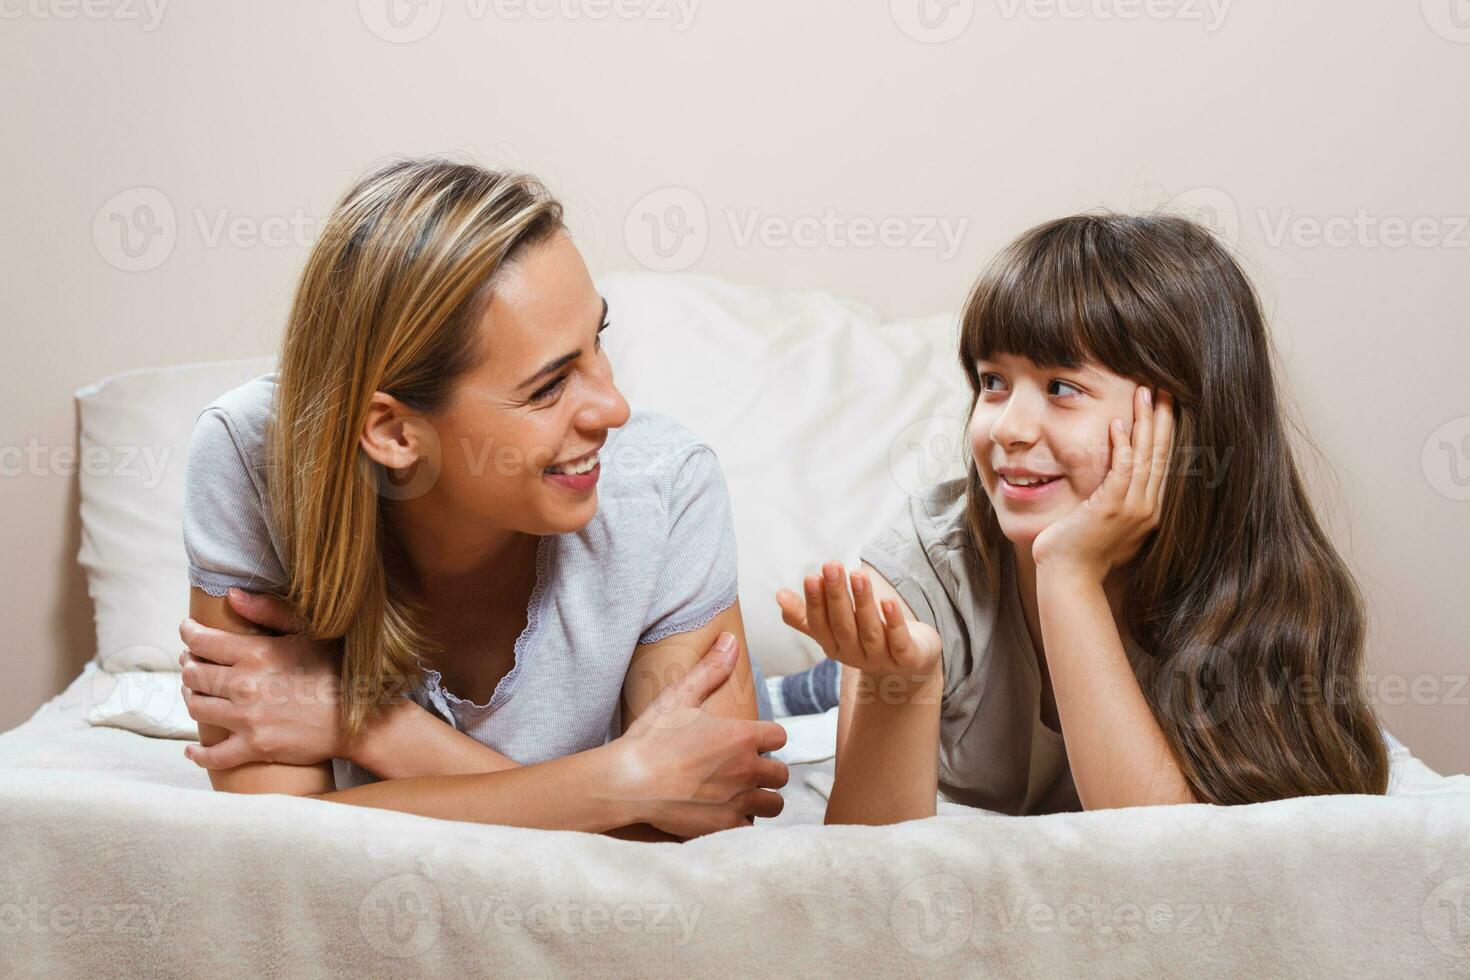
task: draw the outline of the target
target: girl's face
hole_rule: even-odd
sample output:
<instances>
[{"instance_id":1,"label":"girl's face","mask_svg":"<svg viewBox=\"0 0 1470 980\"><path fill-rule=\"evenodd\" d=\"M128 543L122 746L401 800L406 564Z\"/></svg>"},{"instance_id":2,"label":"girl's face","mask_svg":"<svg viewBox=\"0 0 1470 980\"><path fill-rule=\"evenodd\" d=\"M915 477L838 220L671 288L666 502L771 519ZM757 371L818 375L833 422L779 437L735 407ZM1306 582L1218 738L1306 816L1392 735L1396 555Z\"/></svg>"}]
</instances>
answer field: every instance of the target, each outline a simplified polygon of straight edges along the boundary
<instances>
[{"instance_id":1,"label":"girl's face","mask_svg":"<svg viewBox=\"0 0 1470 980\"><path fill-rule=\"evenodd\" d=\"M981 389L968 429L969 443L983 484L1006 538L1027 549L1041 531L1087 499L1103 481L1111 462L1107 427L1113 418L1121 418L1129 434L1133 424L1133 398L1138 384L1093 363L1076 369L1044 368L1023 357L996 353L993 360L977 361ZM1042 486L1016 486L1038 477L1048 480Z\"/></svg>"},{"instance_id":2,"label":"girl's face","mask_svg":"<svg viewBox=\"0 0 1470 980\"><path fill-rule=\"evenodd\" d=\"M448 408L431 420L438 441L439 471L432 490L439 508L454 517L536 535L567 533L583 528L596 514L601 463L597 455L612 430L627 423L631 408L616 387L600 333L606 322L606 304L594 285L578 249L564 233L531 248L502 269L480 326L485 352L480 364L459 381Z\"/></svg>"}]
</instances>

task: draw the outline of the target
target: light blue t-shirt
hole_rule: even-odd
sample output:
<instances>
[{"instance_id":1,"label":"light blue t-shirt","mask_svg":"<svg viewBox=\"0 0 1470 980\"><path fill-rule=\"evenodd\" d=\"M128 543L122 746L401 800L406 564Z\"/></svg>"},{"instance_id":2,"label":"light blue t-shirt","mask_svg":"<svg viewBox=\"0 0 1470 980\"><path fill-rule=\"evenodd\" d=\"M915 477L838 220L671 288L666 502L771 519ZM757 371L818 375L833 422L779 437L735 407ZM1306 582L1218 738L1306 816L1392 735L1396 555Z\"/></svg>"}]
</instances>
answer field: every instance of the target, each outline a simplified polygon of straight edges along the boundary
<instances>
[{"instance_id":1,"label":"light blue t-shirt","mask_svg":"<svg viewBox=\"0 0 1470 980\"><path fill-rule=\"evenodd\" d=\"M625 426L611 431L602 450L597 512L580 531L539 538L536 582L527 613L527 624L514 646L514 664L485 705L464 700L443 688L439 671L426 670L412 697L455 727L521 764L534 764L593 748L620 734L620 695L635 646L702 627L737 600L736 546L727 489L714 452L671 418L636 409ZM217 596L232 586L256 592L280 591L286 582L267 505L265 441L276 377L267 374L225 393L202 412L193 431L187 465L184 535L191 584ZM338 789L376 778L346 760L336 759L333 766Z\"/></svg>"}]
</instances>

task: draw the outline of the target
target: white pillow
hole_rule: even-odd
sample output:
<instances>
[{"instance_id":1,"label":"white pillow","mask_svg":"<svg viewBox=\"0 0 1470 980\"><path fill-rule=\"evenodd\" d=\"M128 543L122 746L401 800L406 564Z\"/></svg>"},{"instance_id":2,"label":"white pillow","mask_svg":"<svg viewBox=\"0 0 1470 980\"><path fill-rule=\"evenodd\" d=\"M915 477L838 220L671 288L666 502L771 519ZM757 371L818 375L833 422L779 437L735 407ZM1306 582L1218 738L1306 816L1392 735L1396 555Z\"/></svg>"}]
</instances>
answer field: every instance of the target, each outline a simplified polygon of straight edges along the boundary
<instances>
[{"instance_id":1,"label":"white pillow","mask_svg":"<svg viewBox=\"0 0 1470 980\"><path fill-rule=\"evenodd\" d=\"M604 336L618 386L633 405L669 413L711 446L719 457L732 499L739 554L740 599L750 647L769 675L796 672L821 658L818 647L783 624L773 594L781 587L796 587L825 560L841 560L851 569L862 547L899 513L909 495L963 473L968 388L957 361L957 319L951 314L884 323L871 307L826 292L739 286L707 276L617 272L598 281L609 303L611 327Z\"/></svg>"},{"instance_id":2,"label":"white pillow","mask_svg":"<svg viewBox=\"0 0 1470 980\"><path fill-rule=\"evenodd\" d=\"M190 435L199 412L222 392L270 369L271 358L136 371L112 376L76 392L80 422L79 469L82 544L79 554L95 609L97 664L110 671L178 671L178 624L188 613L188 582L182 532L184 469Z\"/></svg>"},{"instance_id":3,"label":"white pillow","mask_svg":"<svg viewBox=\"0 0 1470 980\"><path fill-rule=\"evenodd\" d=\"M152 737L198 740L198 727L188 713L182 694L178 673L155 671L128 671L105 674L116 681L107 696L87 711L84 720L95 726L114 727Z\"/></svg>"},{"instance_id":4,"label":"white pillow","mask_svg":"<svg viewBox=\"0 0 1470 980\"><path fill-rule=\"evenodd\" d=\"M619 386L631 404L668 413L710 444L719 456L732 496L739 552L740 596L750 647L769 675L796 672L818 659L817 647L782 624L773 594L833 558L854 566L859 550L901 509L907 494L961 472L967 389L955 358L956 324L951 314L885 324L870 307L825 292L747 287L704 276L616 272L599 280L614 324L605 336ZM95 446L117 465L81 472L83 545L80 556L96 608L98 663L108 670L178 670L178 623L187 613L188 586L181 528L184 466L189 437L199 411L222 392L270 369L270 358L130 372L78 391L82 456Z\"/></svg>"}]
</instances>

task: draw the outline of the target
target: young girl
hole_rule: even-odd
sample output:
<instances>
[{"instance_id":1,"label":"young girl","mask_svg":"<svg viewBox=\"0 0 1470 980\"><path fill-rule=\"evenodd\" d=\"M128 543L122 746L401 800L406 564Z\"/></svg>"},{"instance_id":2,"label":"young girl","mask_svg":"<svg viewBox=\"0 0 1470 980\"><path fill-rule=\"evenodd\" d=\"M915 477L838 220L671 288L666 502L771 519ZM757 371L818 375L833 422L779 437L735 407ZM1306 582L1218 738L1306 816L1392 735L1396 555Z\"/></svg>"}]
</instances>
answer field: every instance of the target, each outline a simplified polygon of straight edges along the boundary
<instances>
[{"instance_id":1,"label":"young girl","mask_svg":"<svg viewBox=\"0 0 1470 980\"><path fill-rule=\"evenodd\" d=\"M977 282L962 316L959 356L972 390L967 475L911 498L906 516L865 548L850 581L837 562L778 597L786 623L814 638L842 669L837 760L827 822L886 823L934 814L937 797L1013 815L1160 803L1249 803L1310 794L1386 792L1387 749L1362 685L1364 614L1359 591L1312 510L1291 453L1258 298L1240 268L1206 230L1180 217L1088 214L1042 224L1013 243Z\"/></svg>"},{"instance_id":2,"label":"young girl","mask_svg":"<svg viewBox=\"0 0 1470 980\"><path fill-rule=\"evenodd\" d=\"M286 331L278 370L221 396L197 421L188 462L184 535L191 574L190 618L181 625L185 694L203 744L190 752L220 790L296 794L451 819L683 838L779 813L785 765L762 755L785 741L779 724L755 720L763 689L744 656L730 506L714 453L669 417L628 409L600 343L608 312L562 222L560 206L532 179L436 160L394 162L363 177L340 200L308 258Z\"/></svg>"}]
</instances>

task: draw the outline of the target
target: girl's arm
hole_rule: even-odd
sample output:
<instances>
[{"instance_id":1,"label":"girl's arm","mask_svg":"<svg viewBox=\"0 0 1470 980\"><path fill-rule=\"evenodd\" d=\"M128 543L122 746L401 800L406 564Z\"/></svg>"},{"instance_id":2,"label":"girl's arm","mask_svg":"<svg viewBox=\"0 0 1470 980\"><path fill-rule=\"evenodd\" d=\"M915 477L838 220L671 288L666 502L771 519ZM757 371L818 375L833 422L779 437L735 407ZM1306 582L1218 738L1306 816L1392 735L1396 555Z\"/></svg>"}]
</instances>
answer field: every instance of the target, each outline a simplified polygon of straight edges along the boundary
<instances>
[{"instance_id":1,"label":"girl's arm","mask_svg":"<svg viewBox=\"0 0 1470 980\"><path fill-rule=\"evenodd\" d=\"M210 770L215 788L239 792L280 792L449 819L521 826L603 832L646 822L688 837L743 824L751 814L766 815L779 807L781 797L762 788L766 772L747 763L772 741L766 732L701 711L698 705L728 677L736 658L713 652L677 682L669 685L647 713L664 724L633 725L623 739L548 763L489 772L398 778L336 791L329 764L250 763L225 771ZM223 601L196 590L190 608L204 620L185 622L180 635L203 660L185 659L200 678L237 663L247 645L235 631L251 625ZM200 722L201 744L213 744L239 727L239 714L252 709L221 697L192 693L189 712ZM287 685L275 692L254 689L251 695L301 702L317 694ZM291 637L280 637L259 646L274 650Z\"/></svg>"},{"instance_id":2,"label":"girl's arm","mask_svg":"<svg viewBox=\"0 0 1470 980\"><path fill-rule=\"evenodd\" d=\"M1079 797L1085 809L1197 802L1144 696L1128 660L1102 583L1094 578L1038 570L1038 598L1047 662L1066 739L1067 756Z\"/></svg>"},{"instance_id":3,"label":"girl's arm","mask_svg":"<svg viewBox=\"0 0 1470 980\"><path fill-rule=\"evenodd\" d=\"M1046 658L1066 739L1068 760L1081 803L1088 809L1168 803L1197 802L1133 674L1103 585L1109 573L1130 561L1159 522L1162 505L1162 486L1172 448L1173 400L1163 392L1156 413L1147 387L1136 389L1131 436L1117 418L1110 427L1111 463L1104 480L1089 499L1040 533L1031 546L1037 574L1037 596Z\"/></svg>"},{"instance_id":4,"label":"girl's arm","mask_svg":"<svg viewBox=\"0 0 1470 980\"><path fill-rule=\"evenodd\" d=\"M827 823L887 824L934 815L936 809L939 720L943 679L940 640L933 628L916 620L904 600L877 571L866 565L852 576L851 595L841 563L826 563L822 576L806 577L804 598L784 589L778 596L785 622L816 640L829 657L844 663L834 782L825 817Z\"/></svg>"}]
</instances>

